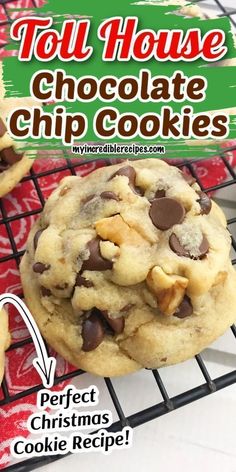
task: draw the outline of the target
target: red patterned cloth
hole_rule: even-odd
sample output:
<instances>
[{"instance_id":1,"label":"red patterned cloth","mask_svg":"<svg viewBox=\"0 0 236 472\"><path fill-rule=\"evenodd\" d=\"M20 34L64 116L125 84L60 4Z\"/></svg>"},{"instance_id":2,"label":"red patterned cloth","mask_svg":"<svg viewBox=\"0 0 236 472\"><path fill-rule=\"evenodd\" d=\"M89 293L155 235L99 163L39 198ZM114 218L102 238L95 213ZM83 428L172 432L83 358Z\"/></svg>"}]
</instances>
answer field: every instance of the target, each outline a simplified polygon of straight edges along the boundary
<instances>
[{"instance_id":1,"label":"red patterned cloth","mask_svg":"<svg viewBox=\"0 0 236 472\"><path fill-rule=\"evenodd\" d=\"M0 4L0 47L7 43L7 32L6 23L9 22L9 19L14 20L20 17L28 15L34 13L34 9L35 5L38 7L42 6L46 2L43 0L34 0L36 1L28 0L7 0L4 4ZM5 56L10 54L10 52L6 52L1 47L0 52L0 59ZM16 9L23 9L27 9L19 11L13 11Z\"/></svg>"}]
</instances>

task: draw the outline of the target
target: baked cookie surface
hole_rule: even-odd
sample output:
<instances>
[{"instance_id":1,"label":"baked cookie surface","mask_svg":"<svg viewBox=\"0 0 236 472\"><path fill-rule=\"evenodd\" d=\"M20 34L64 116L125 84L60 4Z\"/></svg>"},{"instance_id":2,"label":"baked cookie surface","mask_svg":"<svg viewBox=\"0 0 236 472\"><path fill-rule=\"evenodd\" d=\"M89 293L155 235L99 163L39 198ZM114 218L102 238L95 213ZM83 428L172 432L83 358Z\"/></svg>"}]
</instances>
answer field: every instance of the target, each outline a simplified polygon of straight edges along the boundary
<instances>
[{"instance_id":1,"label":"baked cookie surface","mask_svg":"<svg viewBox=\"0 0 236 472\"><path fill-rule=\"evenodd\" d=\"M224 215L218 206L178 169L158 159L147 159L138 161L125 161L121 164L100 168L84 178L73 176L64 178L46 203L43 213L30 232L26 252L21 263L21 276L26 301L44 337L52 347L71 363L87 371L104 376L123 375L143 367L154 368L183 361L195 355L224 332L236 320L236 273L232 267L229 256L231 242Z\"/></svg>"},{"instance_id":2,"label":"baked cookie surface","mask_svg":"<svg viewBox=\"0 0 236 472\"><path fill-rule=\"evenodd\" d=\"M1 384L4 372L4 370L5 350L9 347L10 343L10 335L8 329L8 316L5 310L3 309L1 310L0 311L0 384Z\"/></svg>"},{"instance_id":3,"label":"baked cookie surface","mask_svg":"<svg viewBox=\"0 0 236 472\"><path fill-rule=\"evenodd\" d=\"M35 157L36 153L20 151L19 146L10 136L7 132L6 123L7 118L11 110L15 108L19 108L22 106L32 106L36 102L30 98L8 98L0 100L0 198L11 191L30 169L33 163L33 157Z\"/></svg>"}]
</instances>

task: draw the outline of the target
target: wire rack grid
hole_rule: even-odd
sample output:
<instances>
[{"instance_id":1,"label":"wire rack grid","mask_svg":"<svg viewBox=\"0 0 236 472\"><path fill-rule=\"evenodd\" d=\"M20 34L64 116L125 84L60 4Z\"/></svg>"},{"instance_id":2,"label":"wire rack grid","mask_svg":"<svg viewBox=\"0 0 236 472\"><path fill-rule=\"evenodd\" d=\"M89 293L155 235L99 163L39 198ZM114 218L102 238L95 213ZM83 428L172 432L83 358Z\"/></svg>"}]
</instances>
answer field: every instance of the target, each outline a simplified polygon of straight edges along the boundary
<instances>
[{"instance_id":1,"label":"wire rack grid","mask_svg":"<svg viewBox=\"0 0 236 472\"><path fill-rule=\"evenodd\" d=\"M13 9L16 8L16 9L21 8L22 3L18 0L0 0L0 49L5 47L7 43L6 27L17 17L17 12L14 12ZM32 9L32 10L40 5L38 0L24 0L23 4L23 8ZM30 14L30 9L29 12Z\"/></svg>"},{"instance_id":2,"label":"wire rack grid","mask_svg":"<svg viewBox=\"0 0 236 472\"><path fill-rule=\"evenodd\" d=\"M162 401L128 416L125 413L113 382L110 378L105 378L104 383L117 414L118 419L107 429L114 432L127 425L133 428L145 423L219 390L236 383L236 370L214 378L210 374L206 365L201 355L197 355L195 359L201 374L203 383L180 394L173 396L169 396L166 386L158 370L148 371L154 379L157 388L162 398ZM40 204L40 208L12 216L9 216L5 207L4 199L0 200L0 208L2 215L0 225L4 225L9 242L12 249L12 253L0 258L0 273L1 271L1 263L14 260L18 267L24 251L19 251L16 244L12 227L12 223L38 214L42 211L44 204L44 198L40 183L40 178L49 177L56 172L62 173L67 170L74 176L80 167L84 165L84 161L65 159L64 164L55 170L48 170L44 172L37 173L32 169L29 175L24 178L22 182L31 181L35 188ZM236 174L229 161L228 154L233 148L223 149L220 159L228 174L228 180L217 185L205 187L194 166L194 161L189 160L179 163L178 167L184 169L194 177L205 192L211 192L235 185L236 192ZM3 470L7 472L28 472L66 456L54 455L50 456L30 459L7 467ZM9 387L5 377L2 384L2 398L0 402L1 407L18 401L23 398L27 401L28 396L44 387L40 384L16 394L9 393ZM227 8L218 0L199 0L198 2L203 8L212 9L218 16L229 16L233 26L236 27L235 15L236 9ZM18 2L15 0L0 0L0 29L12 21L10 10ZM66 380L75 378L84 374L82 370L75 369L66 374L55 377L55 386ZM17 349L32 343L32 339L28 337L22 341L13 343L8 350L15 353ZM236 224L236 215L229 219L228 224L229 230L232 225ZM33 0L27 3L29 7L38 6L37 1ZM236 326L231 326L232 336L236 339ZM232 237L232 246L236 254L236 240ZM0 48L7 44L3 39L0 43ZM111 161L103 161L103 165L109 165ZM236 264L235 256L231 263Z\"/></svg>"}]
</instances>

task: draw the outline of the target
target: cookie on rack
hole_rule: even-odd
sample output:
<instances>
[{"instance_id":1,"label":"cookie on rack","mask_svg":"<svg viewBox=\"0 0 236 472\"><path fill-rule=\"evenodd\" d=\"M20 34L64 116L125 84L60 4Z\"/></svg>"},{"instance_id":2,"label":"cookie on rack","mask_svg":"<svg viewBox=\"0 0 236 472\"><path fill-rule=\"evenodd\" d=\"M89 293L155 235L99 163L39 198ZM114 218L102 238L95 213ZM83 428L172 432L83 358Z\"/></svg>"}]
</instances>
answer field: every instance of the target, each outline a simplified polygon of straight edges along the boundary
<instances>
[{"instance_id":1,"label":"cookie on rack","mask_svg":"<svg viewBox=\"0 0 236 472\"><path fill-rule=\"evenodd\" d=\"M5 351L9 346L10 344L10 335L8 329L8 316L5 310L3 309L1 310L0 311L0 384L1 384L4 372Z\"/></svg>"},{"instance_id":2,"label":"cookie on rack","mask_svg":"<svg viewBox=\"0 0 236 472\"><path fill-rule=\"evenodd\" d=\"M36 102L30 98L7 98L0 100L0 197L2 197L13 189L27 173L30 169L33 163L34 158L37 154L30 151L22 152L19 148L19 144L14 141L7 131L6 124L7 118L11 110L18 107L25 106L32 107Z\"/></svg>"},{"instance_id":3,"label":"cookie on rack","mask_svg":"<svg viewBox=\"0 0 236 472\"><path fill-rule=\"evenodd\" d=\"M125 161L121 164L101 168L82 178L74 176L64 178L47 201L43 212L30 233L26 251L20 267L25 299L44 337L52 347L71 363L87 371L104 376L123 375L143 367L154 368L177 363L192 357L216 339L236 320L236 273L231 264L229 255L231 242L224 215L220 208L208 198L194 181L187 179L180 170L158 159L146 159L137 161Z\"/></svg>"}]
</instances>

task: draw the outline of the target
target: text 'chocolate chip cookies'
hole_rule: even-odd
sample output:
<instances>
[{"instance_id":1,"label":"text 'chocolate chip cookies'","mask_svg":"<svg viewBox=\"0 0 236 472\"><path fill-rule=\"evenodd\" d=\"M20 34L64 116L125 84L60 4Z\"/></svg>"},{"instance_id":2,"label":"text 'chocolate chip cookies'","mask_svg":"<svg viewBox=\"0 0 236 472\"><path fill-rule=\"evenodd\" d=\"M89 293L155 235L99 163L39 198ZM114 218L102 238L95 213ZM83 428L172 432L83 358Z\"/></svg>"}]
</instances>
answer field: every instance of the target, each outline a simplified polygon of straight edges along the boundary
<instances>
[{"instance_id":1,"label":"text 'chocolate chip cookies'","mask_svg":"<svg viewBox=\"0 0 236 472\"><path fill-rule=\"evenodd\" d=\"M21 264L21 274L26 301L45 338L53 348L74 365L93 373L104 376L123 375L143 367L154 368L183 361L198 353L219 336L236 320L236 274L230 262L230 238L223 213L201 190L194 180L187 179L180 170L157 159L146 159L138 161L127 161L120 164L99 169L84 178L73 176L64 178L48 200L41 216L29 235L27 249Z\"/></svg>"}]
</instances>

